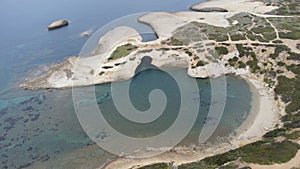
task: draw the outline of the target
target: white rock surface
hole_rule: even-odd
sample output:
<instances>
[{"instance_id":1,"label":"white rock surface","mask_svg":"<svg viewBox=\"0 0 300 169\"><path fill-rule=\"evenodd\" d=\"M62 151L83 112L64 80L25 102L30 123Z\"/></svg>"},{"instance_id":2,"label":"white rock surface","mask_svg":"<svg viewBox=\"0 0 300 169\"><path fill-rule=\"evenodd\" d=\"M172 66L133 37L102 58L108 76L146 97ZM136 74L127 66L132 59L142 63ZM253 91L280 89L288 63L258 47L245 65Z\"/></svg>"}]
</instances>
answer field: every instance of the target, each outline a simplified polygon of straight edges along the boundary
<instances>
[{"instance_id":1,"label":"white rock surface","mask_svg":"<svg viewBox=\"0 0 300 169\"><path fill-rule=\"evenodd\" d=\"M212 1L208 1L197 4L190 7L190 8L195 10L205 8L214 7L218 7L226 9L230 12L251 12L261 14L272 11L273 10L278 8L279 7L271 6L267 6L262 2L255 1L251 0L210 0Z\"/></svg>"}]
</instances>

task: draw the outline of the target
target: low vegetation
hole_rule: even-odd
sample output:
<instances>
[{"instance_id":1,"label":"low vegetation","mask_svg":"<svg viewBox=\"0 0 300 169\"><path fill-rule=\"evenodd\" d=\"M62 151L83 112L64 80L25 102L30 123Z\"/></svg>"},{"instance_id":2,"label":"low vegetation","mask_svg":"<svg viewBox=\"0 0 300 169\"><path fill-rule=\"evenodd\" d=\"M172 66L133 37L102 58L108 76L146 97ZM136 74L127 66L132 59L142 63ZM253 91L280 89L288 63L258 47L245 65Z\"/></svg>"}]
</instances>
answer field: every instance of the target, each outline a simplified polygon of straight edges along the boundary
<instances>
[{"instance_id":1,"label":"low vegetation","mask_svg":"<svg viewBox=\"0 0 300 169\"><path fill-rule=\"evenodd\" d=\"M171 43L169 43L173 46L180 46L184 45L183 42L173 37L171 39Z\"/></svg>"},{"instance_id":2,"label":"low vegetation","mask_svg":"<svg viewBox=\"0 0 300 169\"><path fill-rule=\"evenodd\" d=\"M259 141L234 150L221 154L210 157L205 158L197 162L185 164L178 166L178 169L213 169L221 167L225 164L238 160L242 162L259 164L264 165L268 165L284 163L288 162L292 158L294 157L300 148L299 145L290 141L275 142L275 141L268 139L267 140ZM160 169L167 169L171 164L161 163L160 164L150 165L139 169L157 169L161 167ZM299 135L298 132L288 137L294 137Z\"/></svg>"},{"instance_id":3,"label":"low vegetation","mask_svg":"<svg viewBox=\"0 0 300 169\"><path fill-rule=\"evenodd\" d=\"M267 14L282 15L290 15L288 16L295 15L300 15L300 1L298 0L275 0L277 1L271 0L260 0L263 1L263 2L268 4L272 4L272 3L277 6L279 6L279 8L272 11Z\"/></svg>"},{"instance_id":4,"label":"low vegetation","mask_svg":"<svg viewBox=\"0 0 300 169\"><path fill-rule=\"evenodd\" d=\"M171 164L163 163L156 163L158 164L154 164L146 166L139 168L140 169L172 169Z\"/></svg>"},{"instance_id":5,"label":"low vegetation","mask_svg":"<svg viewBox=\"0 0 300 169\"><path fill-rule=\"evenodd\" d=\"M300 39L300 26L298 23L300 22L300 18L298 17L289 17L285 18L275 17L273 18L269 18L269 21L278 29L279 33L279 37L283 39L290 39L295 40Z\"/></svg>"},{"instance_id":6,"label":"low vegetation","mask_svg":"<svg viewBox=\"0 0 300 169\"><path fill-rule=\"evenodd\" d=\"M202 61L198 61L196 65L198 67L207 65L206 64L206 63Z\"/></svg>"},{"instance_id":7,"label":"low vegetation","mask_svg":"<svg viewBox=\"0 0 300 169\"><path fill-rule=\"evenodd\" d=\"M235 161L237 160L248 163L254 163L258 164L267 165L278 163L283 163L287 162L296 155L297 152L300 147L296 144L290 141L276 142L266 140L264 141L259 141L231 151L221 154L206 158L198 162L191 163L182 165L177 168L182 169L203 169L201 168L214 169L219 167L229 162Z\"/></svg>"},{"instance_id":8,"label":"low vegetation","mask_svg":"<svg viewBox=\"0 0 300 169\"><path fill-rule=\"evenodd\" d=\"M219 46L221 47L215 47L216 52L220 55L225 55L229 53L228 49L226 48L228 47Z\"/></svg>"},{"instance_id":9,"label":"low vegetation","mask_svg":"<svg viewBox=\"0 0 300 169\"><path fill-rule=\"evenodd\" d=\"M108 60L116 60L120 58L124 57L128 55L134 51L137 50L138 47L129 43L126 44L118 47L117 48L112 54L109 58Z\"/></svg>"},{"instance_id":10,"label":"low vegetation","mask_svg":"<svg viewBox=\"0 0 300 169\"><path fill-rule=\"evenodd\" d=\"M275 89L275 92L277 96L279 95L281 96L281 100L287 104L286 109L286 113L292 113L297 111L300 110L300 84L300 77L299 73L296 77L296 78L291 79L281 75L281 76L278 77L278 84Z\"/></svg>"}]
</instances>

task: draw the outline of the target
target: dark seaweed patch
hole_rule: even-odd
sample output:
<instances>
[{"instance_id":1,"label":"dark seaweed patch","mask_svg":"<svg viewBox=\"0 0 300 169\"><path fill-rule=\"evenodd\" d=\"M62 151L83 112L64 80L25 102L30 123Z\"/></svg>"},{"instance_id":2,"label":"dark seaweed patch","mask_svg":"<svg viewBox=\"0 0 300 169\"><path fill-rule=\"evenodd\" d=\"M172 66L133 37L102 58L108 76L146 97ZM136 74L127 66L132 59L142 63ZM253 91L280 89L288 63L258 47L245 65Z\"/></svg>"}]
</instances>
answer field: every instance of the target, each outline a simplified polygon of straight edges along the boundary
<instances>
[{"instance_id":1,"label":"dark seaweed patch","mask_svg":"<svg viewBox=\"0 0 300 169\"><path fill-rule=\"evenodd\" d=\"M23 101L18 104L22 105L26 105L26 104L39 101L39 98L36 96L32 97L30 99Z\"/></svg>"},{"instance_id":2,"label":"dark seaweed patch","mask_svg":"<svg viewBox=\"0 0 300 169\"><path fill-rule=\"evenodd\" d=\"M8 123L12 126L14 126L16 123L20 118L17 118L9 117L5 119L4 122Z\"/></svg>"},{"instance_id":3,"label":"dark seaweed patch","mask_svg":"<svg viewBox=\"0 0 300 169\"><path fill-rule=\"evenodd\" d=\"M40 156L40 158L39 159L43 162L45 162L49 160L50 158L51 157L47 154Z\"/></svg>"},{"instance_id":4,"label":"dark seaweed patch","mask_svg":"<svg viewBox=\"0 0 300 169\"><path fill-rule=\"evenodd\" d=\"M33 147L30 147L26 150L28 151L32 151L33 149Z\"/></svg>"},{"instance_id":5,"label":"dark seaweed patch","mask_svg":"<svg viewBox=\"0 0 300 169\"><path fill-rule=\"evenodd\" d=\"M0 110L0 117L6 114L7 114L8 108L7 107L5 108Z\"/></svg>"},{"instance_id":6,"label":"dark seaweed patch","mask_svg":"<svg viewBox=\"0 0 300 169\"><path fill-rule=\"evenodd\" d=\"M0 136L0 142L3 141L7 140L6 139L7 133L3 134L5 135Z\"/></svg>"},{"instance_id":7,"label":"dark seaweed patch","mask_svg":"<svg viewBox=\"0 0 300 169\"><path fill-rule=\"evenodd\" d=\"M7 132L14 128L14 126L12 125L8 125L10 126L7 126L2 129L6 130L4 131Z\"/></svg>"},{"instance_id":8,"label":"dark seaweed patch","mask_svg":"<svg viewBox=\"0 0 300 169\"><path fill-rule=\"evenodd\" d=\"M33 164L29 162L27 163L22 165L17 168L20 169L31 167L30 166Z\"/></svg>"},{"instance_id":9,"label":"dark seaweed patch","mask_svg":"<svg viewBox=\"0 0 300 169\"><path fill-rule=\"evenodd\" d=\"M31 121L36 121L38 118L39 120L40 114L35 114L33 118L32 117Z\"/></svg>"},{"instance_id":10,"label":"dark seaweed patch","mask_svg":"<svg viewBox=\"0 0 300 169\"><path fill-rule=\"evenodd\" d=\"M30 112L34 111L34 108L32 106L29 106L21 110L24 111Z\"/></svg>"}]
</instances>

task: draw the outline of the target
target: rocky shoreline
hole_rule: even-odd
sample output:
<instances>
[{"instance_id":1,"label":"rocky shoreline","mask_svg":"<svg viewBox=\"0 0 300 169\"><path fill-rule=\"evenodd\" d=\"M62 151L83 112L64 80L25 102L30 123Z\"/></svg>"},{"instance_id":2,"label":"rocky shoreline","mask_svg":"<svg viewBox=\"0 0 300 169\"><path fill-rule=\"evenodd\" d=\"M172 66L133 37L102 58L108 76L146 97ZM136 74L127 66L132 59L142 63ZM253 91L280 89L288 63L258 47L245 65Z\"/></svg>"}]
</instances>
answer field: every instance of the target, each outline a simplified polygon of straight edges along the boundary
<instances>
[{"instance_id":1,"label":"rocky shoreline","mask_svg":"<svg viewBox=\"0 0 300 169\"><path fill-rule=\"evenodd\" d=\"M51 68L44 76L38 77L21 85L23 89L58 88L67 88L79 86L84 86L127 80L135 76L133 71L138 66L142 58L146 55L150 55L153 60L153 64L158 67L180 67L188 69L187 73L192 77L199 78L218 77L224 74L234 74L239 75L249 73L249 68L236 68L226 65L228 61L224 58L233 58L237 52L236 48L231 50L222 58L212 61L204 55L212 55L215 50L213 45L216 41L207 39L206 35L198 35L201 42L200 46L204 46L200 53L197 51L191 53L188 48L194 48L194 45L181 45L163 44L176 34L173 32L185 26L187 22L194 22L206 24L219 27L228 27L230 24L227 19L234 16L236 12L185 12L169 13L159 12L147 14L139 18L139 21L150 25L158 36L157 40L150 42L143 42L138 32L132 28L126 27L120 27L110 31L100 39L98 48L93 56L89 57L71 57L64 62ZM117 47L125 44L131 44L139 47L136 51L131 53L125 57L114 60L107 60ZM252 11L256 8L263 6L261 3L257 4L250 5L248 11ZM208 7L206 1L203 5L194 5L193 9L200 9ZM274 7L266 7L265 12L275 9ZM199 61L206 62L202 66ZM193 29L198 27L196 25L192 25ZM193 54L195 59L190 59ZM216 1L208 1L213 4ZM200 67L195 65L200 63ZM240 4L243 1L239 0ZM127 69L129 67L132 69Z\"/></svg>"}]
</instances>

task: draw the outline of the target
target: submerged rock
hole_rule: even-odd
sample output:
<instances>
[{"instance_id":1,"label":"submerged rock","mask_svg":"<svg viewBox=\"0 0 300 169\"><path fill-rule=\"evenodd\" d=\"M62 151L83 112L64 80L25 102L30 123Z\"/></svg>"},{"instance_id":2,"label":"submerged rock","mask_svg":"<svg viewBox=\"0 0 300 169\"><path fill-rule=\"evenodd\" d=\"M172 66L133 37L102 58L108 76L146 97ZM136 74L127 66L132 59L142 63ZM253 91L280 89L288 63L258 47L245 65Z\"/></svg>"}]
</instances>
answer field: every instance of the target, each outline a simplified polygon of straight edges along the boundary
<instances>
[{"instance_id":1,"label":"submerged rock","mask_svg":"<svg viewBox=\"0 0 300 169\"><path fill-rule=\"evenodd\" d=\"M48 30L51 30L63 27L69 25L69 21L65 20L60 20L56 21L52 23L48 26Z\"/></svg>"},{"instance_id":2,"label":"submerged rock","mask_svg":"<svg viewBox=\"0 0 300 169\"><path fill-rule=\"evenodd\" d=\"M86 31L84 33L83 31L80 35L81 37L85 37L90 36L90 32Z\"/></svg>"},{"instance_id":3,"label":"submerged rock","mask_svg":"<svg viewBox=\"0 0 300 169\"><path fill-rule=\"evenodd\" d=\"M201 12L229 12L227 11L229 10L225 9L218 7L207 7L199 9L191 7L190 9L194 11Z\"/></svg>"}]
</instances>

